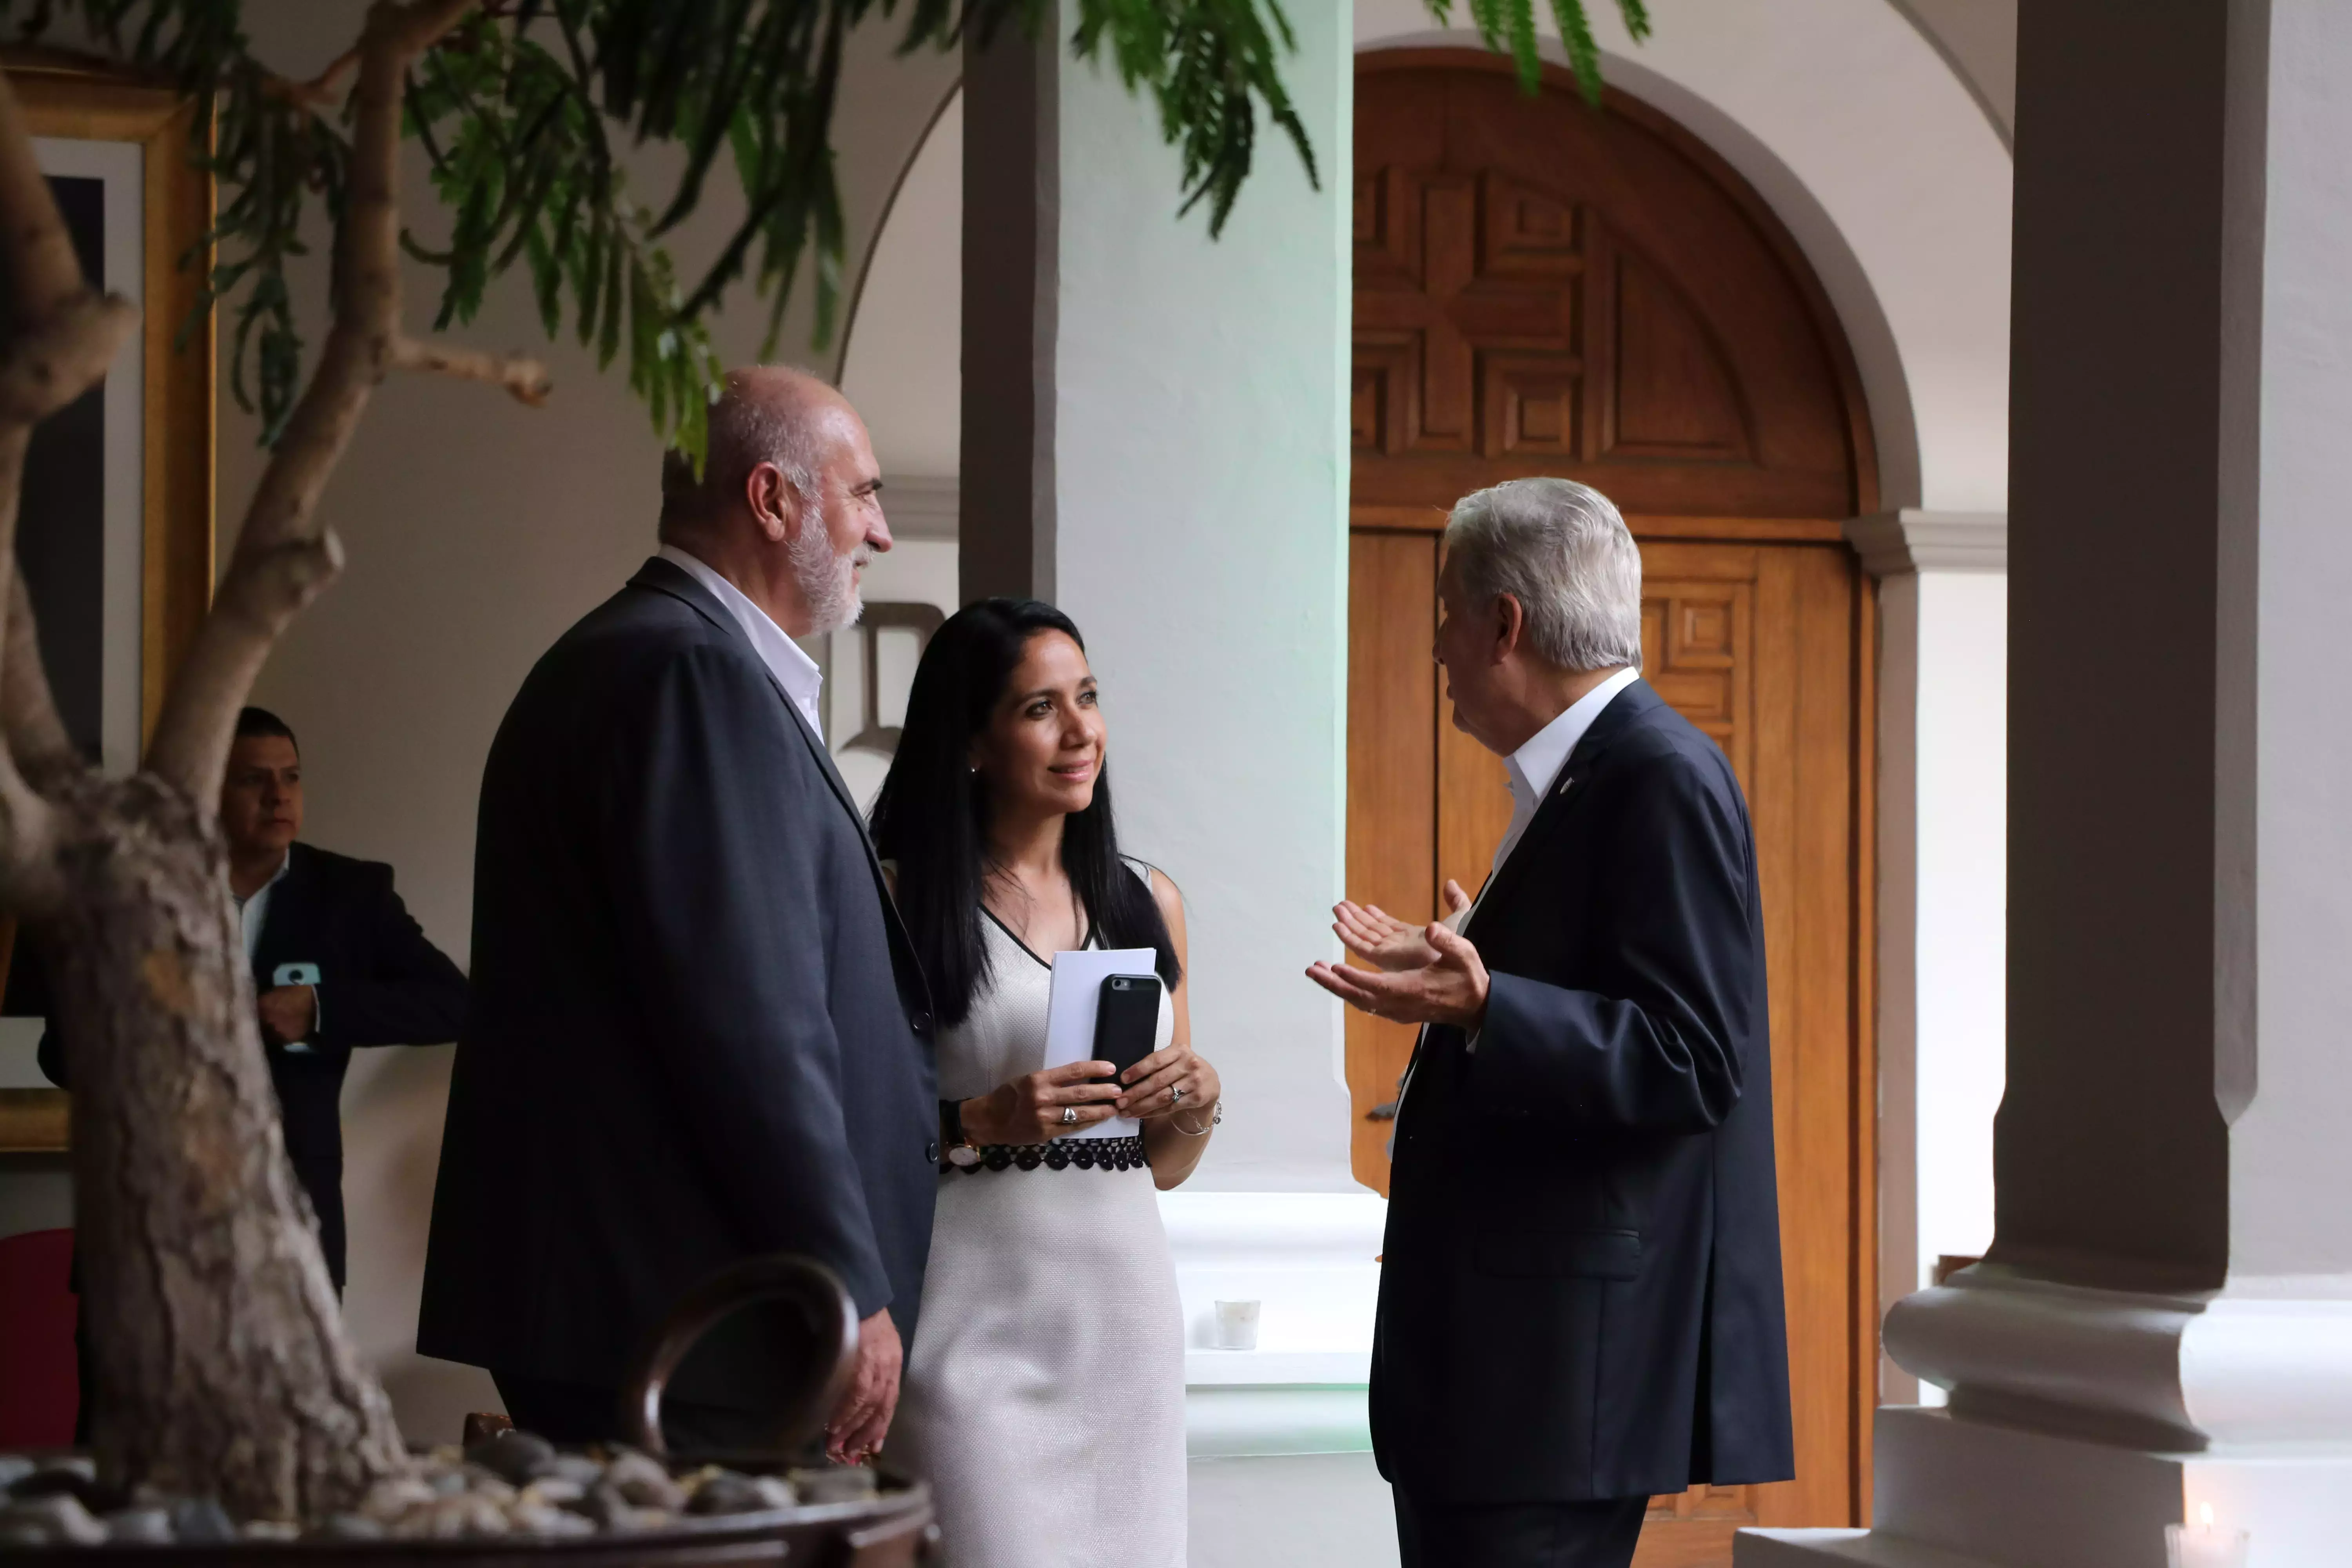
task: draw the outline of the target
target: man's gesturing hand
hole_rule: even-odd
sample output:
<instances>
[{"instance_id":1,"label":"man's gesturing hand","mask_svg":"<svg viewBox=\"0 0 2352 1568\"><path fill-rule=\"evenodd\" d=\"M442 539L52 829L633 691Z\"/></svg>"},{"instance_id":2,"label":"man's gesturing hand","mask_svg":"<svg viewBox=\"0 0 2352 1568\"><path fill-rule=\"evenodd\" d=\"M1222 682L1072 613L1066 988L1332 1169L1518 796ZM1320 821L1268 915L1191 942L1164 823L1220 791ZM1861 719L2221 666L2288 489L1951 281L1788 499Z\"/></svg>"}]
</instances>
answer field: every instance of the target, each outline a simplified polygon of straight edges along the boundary
<instances>
[{"instance_id":1,"label":"man's gesturing hand","mask_svg":"<svg viewBox=\"0 0 2352 1568\"><path fill-rule=\"evenodd\" d=\"M1349 952L1379 970L1391 973L1425 967L1436 960L1437 952L1425 940L1422 927L1406 924L1374 905L1360 905L1350 900L1335 906L1333 931ZM1444 889L1451 920L1471 908L1472 900L1456 881L1448 879Z\"/></svg>"},{"instance_id":2,"label":"man's gesturing hand","mask_svg":"<svg viewBox=\"0 0 2352 1568\"><path fill-rule=\"evenodd\" d=\"M901 1340L887 1308L873 1314L860 1322L855 1370L850 1386L825 1428L827 1458L839 1464L858 1464L880 1450L898 1401L903 1355Z\"/></svg>"},{"instance_id":3,"label":"man's gesturing hand","mask_svg":"<svg viewBox=\"0 0 2352 1568\"><path fill-rule=\"evenodd\" d=\"M1307 977L1347 1003L1377 1016L1417 1024L1440 1023L1474 1030L1483 1020L1488 994L1488 975L1473 943L1439 921L1430 923L1417 935L1433 955L1428 963L1383 974L1319 961L1307 969Z\"/></svg>"}]
</instances>

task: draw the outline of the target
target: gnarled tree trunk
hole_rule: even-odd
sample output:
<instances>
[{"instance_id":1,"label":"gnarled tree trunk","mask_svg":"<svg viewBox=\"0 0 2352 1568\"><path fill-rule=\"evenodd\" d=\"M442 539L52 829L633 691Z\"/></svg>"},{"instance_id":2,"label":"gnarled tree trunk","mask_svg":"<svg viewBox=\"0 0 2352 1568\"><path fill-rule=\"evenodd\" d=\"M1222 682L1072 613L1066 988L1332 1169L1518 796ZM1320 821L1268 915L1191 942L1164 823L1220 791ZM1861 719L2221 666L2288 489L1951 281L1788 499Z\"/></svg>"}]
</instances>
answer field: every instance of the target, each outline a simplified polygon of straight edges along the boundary
<instances>
[{"instance_id":1,"label":"gnarled tree trunk","mask_svg":"<svg viewBox=\"0 0 2352 1568\"><path fill-rule=\"evenodd\" d=\"M41 932L51 963L53 1024L72 1047L74 1177L86 1331L100 1376L92 1438L112 1472L175 1492L215 1496L238 1518L310 1519L349 1507L406 1461L387 1399L348 1343L308 1202L287 1161L237 917L225 895L227 866L214 808L148 773L117 781L81 772L54 794L54 851L64 896Z\"/></svg>"},{"instance_id":2,"label":"gnarled tree trunk","mask_svg":"<svg viewBox=\"0 0 2352 1568\"><path fill-rule=\"evenodd\" d=\"M142 773L107 779L75 755L56 715L14 546L24 456L33 426L99 382L134 320L130 306L94 295L81 276L10 87L0 78L0 309L13 333L0 352L0 584L7 592L0 668L0 905L38 936L50 974L54 1021L69 1051L82 1304L98 1375L92 1436L105 1479L216 1500L240 1519L309 1520L350 1506L407 1463L385 1394L352 1349L317 1241L314 1216L287 1160L215 811L237 710L278 635L340 570L341 548L316 511L320 495L380 380L394 368L427 369L489 381L532 403L547 390L539 366L410 342L400 331L397 173L403 73L480 0L375 0L358 44L303 100L354 63L352 154L336 240L333 322L317 365L259 485L216 598L160 714Z\"/></svg>"}]
</instances>

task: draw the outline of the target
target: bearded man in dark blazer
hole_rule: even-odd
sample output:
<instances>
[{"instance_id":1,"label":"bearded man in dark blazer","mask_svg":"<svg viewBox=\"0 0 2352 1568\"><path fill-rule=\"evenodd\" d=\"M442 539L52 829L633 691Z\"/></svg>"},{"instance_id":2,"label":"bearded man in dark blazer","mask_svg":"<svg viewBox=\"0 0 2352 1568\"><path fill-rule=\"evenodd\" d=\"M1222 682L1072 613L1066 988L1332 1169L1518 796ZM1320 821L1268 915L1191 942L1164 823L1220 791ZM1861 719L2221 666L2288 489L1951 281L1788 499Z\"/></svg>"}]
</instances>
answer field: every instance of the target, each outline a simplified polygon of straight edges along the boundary
<instances>
[{"instance_id":1,"label":"bearded man in dark blazer","mask_svg":"<svg viewBox=\"0 0 2352 1568\"><path fill-rule=\"evenodd\" d=\"M1613 506L1584 485L1546 479L1508 481L1458 502L1446 531L1439 645L1457 726L1507 760L1516 811L1475 904L1449 882L1450 920L1421 928L1349 901L1334 910L1341 942L1366 967L1314 964L1309 976L1354 1006L1424 1026L1401 1091L1370 1395L1374 1449L1393 1491L1405 1566L1621 1568L1631 1560L1650 1495L1788 1479L1793 1471L1776 1195L1762 921L1751 827L1740 787L1719 749L1641 681L1639 551Z\"/></svg>"},{"instance_id":2,"label":"bearded man in dark blazer","mask_svg":"<svg viewBox=\"0 0 2352 1568\"><path fill-rule=\"evenodd\" d=\"M832 1456L854 1460L879 1448L896 1405L902 1342L914 1332L940 1158L928 995L859 816L820 734L818 667L792 640L853 623L862 565L891 543L866 427L837 392L791 371L737 373L710 411L708 464L700 475L677 453L665 462L659 554L544 654L509 708L484 770L477 848L471 1014L457 1054L424 1282L418 1350L489 1369L517 1424L561 1442L616 1436L621 1383L649 1331L691 1286L719 1268L765 1253L803 1254L837 1273L861 1318L856 1377L826 1428ZM771 1446L783 1351L753 1321L716 1335L672 1379L665 1420L673 1445L713 1449Z\"/></svg>"}]
</instances>

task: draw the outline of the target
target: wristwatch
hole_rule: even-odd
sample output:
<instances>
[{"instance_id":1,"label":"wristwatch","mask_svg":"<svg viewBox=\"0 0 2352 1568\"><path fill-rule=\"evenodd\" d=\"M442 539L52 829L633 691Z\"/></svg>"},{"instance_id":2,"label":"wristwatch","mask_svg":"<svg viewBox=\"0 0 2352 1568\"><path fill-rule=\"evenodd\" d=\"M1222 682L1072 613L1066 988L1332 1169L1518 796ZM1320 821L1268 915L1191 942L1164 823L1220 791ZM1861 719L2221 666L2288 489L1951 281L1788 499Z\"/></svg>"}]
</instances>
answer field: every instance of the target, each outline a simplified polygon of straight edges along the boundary
<instances>
[{"instance_id":1,"label":"wristwatch","mask_svg":"<svg viewBox=\"0 0 2352 1568\"><path fill-rule=\"evenodd\" d=\"M948 1163L959 1168L970 1169L982 1162L982 1152L972 1142L963 1125L961 1100L941 1100L940 1103L941 1142Z\"/></svg>"}]
</instances>

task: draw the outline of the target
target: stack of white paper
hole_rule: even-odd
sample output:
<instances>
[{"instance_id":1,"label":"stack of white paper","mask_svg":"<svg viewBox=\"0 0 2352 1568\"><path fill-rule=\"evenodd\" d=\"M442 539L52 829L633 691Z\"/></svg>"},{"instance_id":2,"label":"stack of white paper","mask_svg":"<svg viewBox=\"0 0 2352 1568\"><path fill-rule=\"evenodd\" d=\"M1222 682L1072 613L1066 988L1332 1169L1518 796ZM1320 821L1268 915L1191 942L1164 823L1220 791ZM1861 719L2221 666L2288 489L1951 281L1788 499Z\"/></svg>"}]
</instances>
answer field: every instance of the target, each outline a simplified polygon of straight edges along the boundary
<instances>
[{"instance_id":1,"label":"stack of white paper","mask_svg":"<svg viewBox=\"0 0 2352 1568\"><path fill-rule=\"evenodd\" d=\"M1044 1068L1095 1059L1093 1045L1102 981L1114 974L1154 974L1157 954L1151 948L1118 950L1094 949L1059 951L1054 955ZM1137 1135L1140 1125L1134 1118L1114 1117L1065 1135L1080 1138L1125 1137Z\"/></svg>"}]
</instances>

